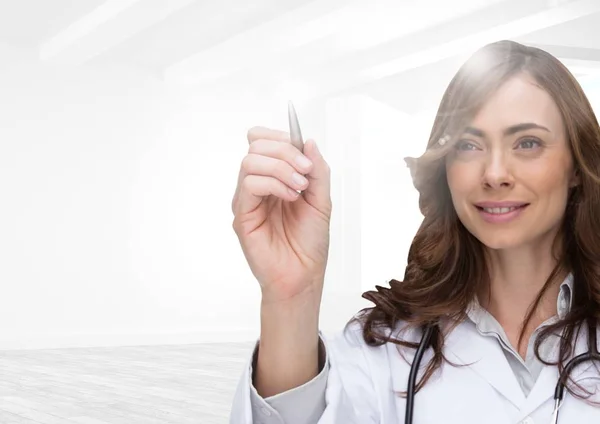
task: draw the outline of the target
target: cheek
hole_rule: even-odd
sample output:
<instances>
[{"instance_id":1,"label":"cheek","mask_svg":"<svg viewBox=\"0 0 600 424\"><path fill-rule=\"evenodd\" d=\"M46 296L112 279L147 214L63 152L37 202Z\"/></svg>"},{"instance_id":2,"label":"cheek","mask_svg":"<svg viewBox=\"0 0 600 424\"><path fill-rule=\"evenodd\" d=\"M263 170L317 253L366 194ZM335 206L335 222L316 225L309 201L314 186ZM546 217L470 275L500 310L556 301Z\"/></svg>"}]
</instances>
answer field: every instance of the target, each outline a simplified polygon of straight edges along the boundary
<instances>
[{"instance_id":1,"label":"cheek","mask_svg":"<svg viewBox=\"0 0 600 424\"><path fill-rule=\"evenodd\" d=\"M542 199L546 198L548 201L563 200L568 191L570 180L570 167L566 164L558 163L555 161L551 163L542 163L533 165L524 169L519 178L522 183Z\"/></svg>"},{"instance_id":2,"label":"cheek","mask_svg":"<svg viewBox=\"0 0 600 424\"><path fill-rule=\"evenodd\" d=\"M449 189L454 203L456 207L471 193L476 190L480 180L478 176L477 168L466 164L455 162L446 166L446 173Z\"/></svg>"}]
</instances>

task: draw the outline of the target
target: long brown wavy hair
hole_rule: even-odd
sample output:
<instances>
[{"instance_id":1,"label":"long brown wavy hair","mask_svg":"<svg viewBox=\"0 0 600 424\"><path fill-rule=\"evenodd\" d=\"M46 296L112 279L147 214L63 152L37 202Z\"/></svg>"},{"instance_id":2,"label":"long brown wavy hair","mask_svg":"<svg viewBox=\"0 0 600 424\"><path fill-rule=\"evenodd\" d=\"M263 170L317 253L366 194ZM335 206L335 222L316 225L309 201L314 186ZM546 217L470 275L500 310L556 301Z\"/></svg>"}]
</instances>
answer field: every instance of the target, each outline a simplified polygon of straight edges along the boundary
<instances>
[{"instance_id":1,"label":"long brown wavy hair","mask_svg":"<svg viewBox=\"0 0 600 424\"><path fill-rule=\"evenodd\" d=\"M403 281L389 280L389 288L376 285L374 289L361 295L376 306L362 309L345 327L358 320L362 326L362 337L369 346L378 346L388 342L415 350L419 344L398 339L376 330L380 328L394 329L400 320L406 328L420 329L433 324L431 344L434 354L415 390L419 391L444 361L450 363L443 354L445 332L436 324L446 319L457 324L466 318L467 307L481 287L489 284L490 278L484 255L484 246L463 226L454 209L446 177L445 158L454 143L487 99L507 80L522 73L527 73L552 97L561 112L580 184L571 190L560 233L555 242L559 252L557 265L528 311L519 338L519 346L523 340L525 329L546 291L557 277L571 272L575 278L571 310L565 318L543 329L535 341L535 355L546 365L558 365L561 372L574 349L573 337L579 334L582 324L590 326L589 343L595 345L596 328L600 319L600 128L591 106L578 82L562 63L544 50L505 40L486 45L473 54L459 70L447 87L436 115L425 153L418 158L407 158L414 184L419 193L419 206L424 218L411 244ZM539 347L546 338L564 330L557 362L548 362L539 355ZM450 140L441 146L438 139L449 134ZM568 386L570 394L583 397Z\"/></svg>"}]
</instances>

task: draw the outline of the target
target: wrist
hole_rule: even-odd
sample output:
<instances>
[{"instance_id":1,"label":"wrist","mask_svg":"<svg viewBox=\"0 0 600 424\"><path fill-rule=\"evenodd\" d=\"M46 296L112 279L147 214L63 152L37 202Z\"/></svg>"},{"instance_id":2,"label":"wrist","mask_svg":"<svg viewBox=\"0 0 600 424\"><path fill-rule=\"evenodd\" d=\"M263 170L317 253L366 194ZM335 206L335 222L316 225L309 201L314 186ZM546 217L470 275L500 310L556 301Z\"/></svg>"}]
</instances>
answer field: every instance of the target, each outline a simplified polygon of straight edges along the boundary
<instances>
[{"instance_id":1,"label":"wrist","mask_svg":"<svg viewBox=\"0 0 600 424\"><path fill-rule=\"evenodd\" d=\"M284 301L271 301L267 298L262 300L261 307L261 333L272 336L278 334L277 338L298 338L303 339L315 337L319 327L320 304L321 302L320 296L306 294Z\"/></svg>"},{"instance_id":2,"label":"wrist","mask_svg":"<svg viewBox=\"0 0 600 424\"><path fill-rule=\"evenodd\" d=\"M321 302L323 289L323 279L319 279L314 282L309 284L300 292L292 295L288 294L281 290L277 290L263 289L261 293L261 307L273 309L281 309L303 307L310 307L312 306L318 308Z\"/></svg>"}]
</instances>

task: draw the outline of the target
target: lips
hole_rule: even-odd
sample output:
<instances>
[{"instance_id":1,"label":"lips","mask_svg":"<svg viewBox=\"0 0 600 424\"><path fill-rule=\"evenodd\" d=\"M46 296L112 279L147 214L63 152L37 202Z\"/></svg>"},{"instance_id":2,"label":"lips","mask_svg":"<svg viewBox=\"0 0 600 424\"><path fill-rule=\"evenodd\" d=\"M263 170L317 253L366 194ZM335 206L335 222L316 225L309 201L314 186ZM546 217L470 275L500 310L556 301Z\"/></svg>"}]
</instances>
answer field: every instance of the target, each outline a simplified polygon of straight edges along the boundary
<instances>
[{"instance_id":1,"label":"lips","mask_svg":"<svg viewBox=\"0 0 600 424\"><path fill-rule=\"evenodd\" d=\"M529 204L527 203L507 202L502 204L496 203L482 203L475 205L484 221L495 224L507 223L516 219Z\"/></svg>"}]
</instances>

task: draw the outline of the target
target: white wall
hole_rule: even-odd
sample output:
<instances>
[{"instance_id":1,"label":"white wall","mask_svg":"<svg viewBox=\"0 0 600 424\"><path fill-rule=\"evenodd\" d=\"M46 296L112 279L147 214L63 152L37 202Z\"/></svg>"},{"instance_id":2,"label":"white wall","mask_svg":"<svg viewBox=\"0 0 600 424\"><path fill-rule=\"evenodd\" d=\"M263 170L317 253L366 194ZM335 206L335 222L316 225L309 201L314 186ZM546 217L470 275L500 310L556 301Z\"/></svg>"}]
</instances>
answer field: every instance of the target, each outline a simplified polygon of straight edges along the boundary
<instances>
[{"instance_id":1,"label":"white wall","mask_svg":"<svg viewBox=\"0 0 600 424\"><path fill-rule=\"evenodd\" d=\"M235 125L223 126L217 135L222 104L210 104L211 97L177 92L147 74L130 69L76 69L43 67L37 63L23 61L3 70L0 79L0 191L3 205L0 209L0 279L3 289L0 298L0 347L54 346L198 340L198 333L215 328L216 317L229 329L255 292L238 280L248 275L239 264L243 259L232 237L228 204L236 171L235 142L243 149L245 132L236 131Z\"/></svg>"},{"instance_id":2,"label":"white wall","mask_svg":"<svg viewBox=\"0 0 600 424\"><path fill-rule=\"evenodd\" d=\"M49 336L137 331L156 323L155 309L161 305L146 302L152 295L132 261L132 247L137 241L131 223L135 219L132 192L138 179L137 167L141 157L156 148L163 138L161 124L165 106L160 100L166 96L162 85L126 69L115 69L102 72L87 70L75 71L41 66L30 62L22 62L4 70L0 78L0 192L3 198L0 213L0 280L3 286L0 301L0 342L35 340Z\"/></svg>"}]
</instances>

